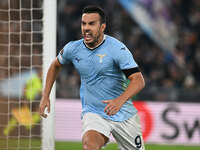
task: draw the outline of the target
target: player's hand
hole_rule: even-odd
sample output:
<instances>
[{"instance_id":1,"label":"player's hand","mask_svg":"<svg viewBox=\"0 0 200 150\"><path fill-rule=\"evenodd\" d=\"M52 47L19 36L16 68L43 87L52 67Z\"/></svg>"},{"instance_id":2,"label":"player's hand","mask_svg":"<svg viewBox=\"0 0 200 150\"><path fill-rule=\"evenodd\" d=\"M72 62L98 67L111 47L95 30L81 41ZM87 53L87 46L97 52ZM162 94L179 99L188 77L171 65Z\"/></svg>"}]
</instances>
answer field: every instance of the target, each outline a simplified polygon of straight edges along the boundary
<instances>
[{"instance_id":1,"label":"player's hand","mask_svg":"<svg viewBox=\"0 0 200 150\"><path fill-rule=\"evenodd\" d=\"M115 115L121 108L123 104L122 100L121 100L117 98L115 99L110 100L102 101L102 103L107 103L106 107L105 107L104 111L108 116Z\"/></svg>"},{"instance_id":2,"label":"player's hand","mask_svg":"<svg viewBox=\"0 0 200 150\"><path fill-rule=\"evenodd\" d=\"M50 113L50 102L49 98L46 98L42 97L41 102L40 100L39 111L40 115L45 118L47 117L47 114L44 114L44 111L47 106L47 112Z\"/></svg>"}]
</instances>

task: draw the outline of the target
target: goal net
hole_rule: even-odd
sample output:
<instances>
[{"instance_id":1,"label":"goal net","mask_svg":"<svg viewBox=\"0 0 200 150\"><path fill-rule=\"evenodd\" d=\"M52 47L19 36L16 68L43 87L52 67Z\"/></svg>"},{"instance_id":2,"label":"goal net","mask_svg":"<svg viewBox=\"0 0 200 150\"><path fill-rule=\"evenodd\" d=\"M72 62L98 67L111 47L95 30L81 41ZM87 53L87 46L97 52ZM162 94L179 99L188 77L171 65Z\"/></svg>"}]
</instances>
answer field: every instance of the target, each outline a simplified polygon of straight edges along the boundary
<instances>
[{"instance_id":1,"label":"goal net","mask_svg":"<svg viewBox=\"0 0 200 150\"><path fill-rule=\"evenodd\" d=\"M54 115L53 110L55 96L54 87L51 96L51 103L52 112L46 120L42 120L38 112L38 108L41 96L41 92L45 81L43 79L45 76L48 68L55 55L56 45L55 47L56 39L55 27L56 5L56 0L1 0L0 3L0 150L25 150L54 149Z\"/></svg>"}]
</instances>

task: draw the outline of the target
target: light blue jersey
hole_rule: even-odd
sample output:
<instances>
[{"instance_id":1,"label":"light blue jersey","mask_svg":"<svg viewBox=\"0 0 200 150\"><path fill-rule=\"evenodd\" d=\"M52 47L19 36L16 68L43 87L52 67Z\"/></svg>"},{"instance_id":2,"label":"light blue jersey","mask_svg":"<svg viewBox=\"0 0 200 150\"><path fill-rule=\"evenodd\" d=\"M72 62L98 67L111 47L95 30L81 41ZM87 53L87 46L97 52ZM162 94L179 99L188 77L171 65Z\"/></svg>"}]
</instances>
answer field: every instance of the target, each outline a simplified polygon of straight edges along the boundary
<instances>
[{"instance_id":1,"label":"light blue jersey","mask_svg":"<svg viewBox=\"0 0 200 150\"><path fill-rule=\"evenodd\" d=\"M118 97L125 91L126 87L126 77L122 71L122 70L127 69L138 67L138 66L134 60L132 55L125 45L116 39L110 36L105 35L105 39L99 46L92 50L86 47L84 43L83 39L77 41L69 42L58 55L58 59L60 63L64 65L69 63L69 61L73 63L81 78L80 96L82 104L82 117L85 113L90 112L98 114L104 118L114 121L123 121L128 119L132 117L138 111L134 108L131 100L126 101L120 110L113 116L109 116L103 111L107 104L102 103L102 101L114 99Z\"/></svg>"}]
</instances>

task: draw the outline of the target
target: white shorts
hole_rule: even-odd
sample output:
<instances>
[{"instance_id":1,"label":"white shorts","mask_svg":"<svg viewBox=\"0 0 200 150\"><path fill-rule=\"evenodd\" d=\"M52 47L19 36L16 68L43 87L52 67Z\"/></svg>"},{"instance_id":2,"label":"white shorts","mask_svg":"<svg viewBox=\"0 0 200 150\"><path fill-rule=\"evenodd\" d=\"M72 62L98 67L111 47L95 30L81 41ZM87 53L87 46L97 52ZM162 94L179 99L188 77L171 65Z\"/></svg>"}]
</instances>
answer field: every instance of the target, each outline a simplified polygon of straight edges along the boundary
<instances>
[{"instance_id":1,"label":"white shorts","mask_svg":"<svg viewBox=\"0 0 200 150\"><path fill-rule=\"evenodd\" d=\"M140 124L140 120L138 115L137 114L135 115L131 118L125 121L121 122L116 122L109 120L103 118L97 114L91 113L87 113L83 116L82 121L82 135L83 137L84 133L90 130L95 130L109 138L110 134L112 133L113 136L116 140L117 141L119 150L145 150ZM105 143L104 147L108 144L106 143Z\"/></svg>"}]
</instances>

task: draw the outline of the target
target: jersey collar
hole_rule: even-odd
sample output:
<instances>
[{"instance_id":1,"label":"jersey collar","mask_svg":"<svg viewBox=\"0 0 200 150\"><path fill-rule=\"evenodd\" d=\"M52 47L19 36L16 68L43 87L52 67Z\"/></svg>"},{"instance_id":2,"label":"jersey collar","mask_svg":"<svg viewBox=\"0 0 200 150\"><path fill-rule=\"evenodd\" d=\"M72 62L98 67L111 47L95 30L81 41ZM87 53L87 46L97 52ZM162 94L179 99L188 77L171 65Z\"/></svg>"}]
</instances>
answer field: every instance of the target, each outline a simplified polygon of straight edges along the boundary
<instances>
[{"instance_id":1,"label":"jersey collar","mask_svg":"<svg viewBox=\"0 0 200 150\"><path fill-rule=\"evenodd\" d=\"M93 50L101 46L105 41L106 35L104 35L104 37L102 41L100 42L102 43L100 43L96 46L92 48L90 48L86 45L84 41L83 42L86 48L90 49L88 50Z\"/></svg>"}]
</instances>

